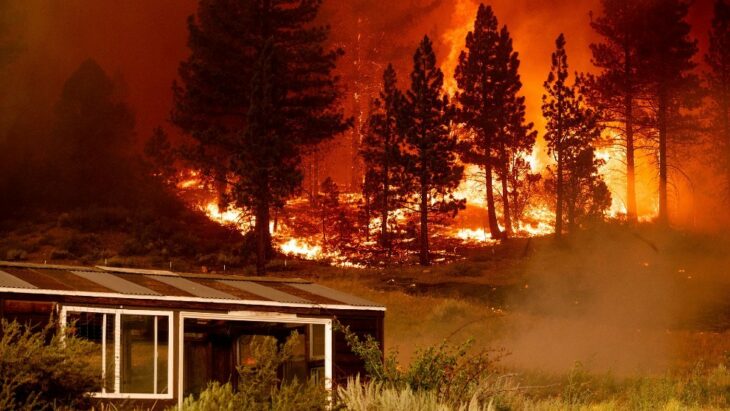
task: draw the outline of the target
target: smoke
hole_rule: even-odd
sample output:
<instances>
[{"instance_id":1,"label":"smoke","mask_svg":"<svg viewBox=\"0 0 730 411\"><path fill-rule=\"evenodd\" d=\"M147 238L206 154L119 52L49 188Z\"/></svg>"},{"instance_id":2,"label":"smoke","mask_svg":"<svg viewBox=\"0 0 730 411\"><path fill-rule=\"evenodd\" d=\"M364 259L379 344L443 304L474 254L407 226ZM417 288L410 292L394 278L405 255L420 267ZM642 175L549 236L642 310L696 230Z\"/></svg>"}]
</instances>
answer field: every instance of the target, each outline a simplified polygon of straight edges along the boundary
<instances>
[{"instance_id":1,"label":"smoke","mask_svg":"<svg viewBox=\"0 0 730 411\"><path fill-rule=\"evenodd\" d=\"M564 247L540 244L524 270L524 284L509 303L517 324L510 335L499 343L513 353L508 360L517 367L563 372L579 361L593 371L609 371L621 375L662 372L675 367L695 364L681 364L689 357L686 344L710 339L716 347L727 349L727 315L725 267L729 266L730 260L725 254L728 244L727 237L707 237L644 229L636 231L623 228L605 227L581 234ZM709 360L710 352L698 353Z\"/></svg>"}]
</instances>

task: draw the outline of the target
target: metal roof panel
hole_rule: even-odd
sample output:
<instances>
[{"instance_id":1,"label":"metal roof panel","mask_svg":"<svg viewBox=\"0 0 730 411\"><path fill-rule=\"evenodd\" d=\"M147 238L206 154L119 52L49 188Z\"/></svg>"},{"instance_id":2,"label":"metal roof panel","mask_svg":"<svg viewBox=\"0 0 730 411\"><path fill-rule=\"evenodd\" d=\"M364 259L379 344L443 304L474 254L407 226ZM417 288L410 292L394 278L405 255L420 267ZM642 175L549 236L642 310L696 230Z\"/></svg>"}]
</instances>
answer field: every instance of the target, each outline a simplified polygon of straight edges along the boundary
<instances>
[{"instance_id":1,"label":"metal roof panel","mask_svg":"<svg viewBox=\"0 0 730 411\"><path fill-rule=\"evenodd\" d=\"M380 304L346 293L313 283L305 284L293 283L287 285L307 292L313 294L333 300L342 302L342 303L355 306L380 306Z\"/></svg>"},{"instance_id":2,"label":"metal roof panel","mask_svg":"<svg viewBox=\"0 0 730 411\"><path fill-rule=\"evenodd\" d=\"M128 294L159 295L161 294L150 289L135 283L106 272L75 271L71 271L76 275L101 285L119 293Z\"/></svg>"},{"instance_id":3,"label":"metal roof panel","mask_svg":"<svg viewBox=\"0 0 730 411\"><path fill-rule=\"evenodd\" d=\"M37 289L37 287L29 283L6 272L0 270L0 287L18 288L22 288Z\"/></svg>"},{"instance_id":4,"label":"metal roof panel","mask_svg":"<svg viewBox=\"0 0 730 411\"><path fill-rule=\"evenodd\" d=\"M238 288L242 290L273 301L296 303L312 303L309 300L289 294L267 286L250 281L230 280L216 280L227 285Z\"/></svg>"},{"instance_id":5,"label":"metal roof panel","mask_svg":"<svg viewBox=\"0 0 730 411\"><path fill-rule=\"evenodd\" d=\"M176 276L162 275L151 275L147 274L144 276L165 283L174 287L190 293L198 297L224 299L237 300L238 298L232 295L212 288L196 282L192 281L189 279Z\"/></svg>"}]
</instances>

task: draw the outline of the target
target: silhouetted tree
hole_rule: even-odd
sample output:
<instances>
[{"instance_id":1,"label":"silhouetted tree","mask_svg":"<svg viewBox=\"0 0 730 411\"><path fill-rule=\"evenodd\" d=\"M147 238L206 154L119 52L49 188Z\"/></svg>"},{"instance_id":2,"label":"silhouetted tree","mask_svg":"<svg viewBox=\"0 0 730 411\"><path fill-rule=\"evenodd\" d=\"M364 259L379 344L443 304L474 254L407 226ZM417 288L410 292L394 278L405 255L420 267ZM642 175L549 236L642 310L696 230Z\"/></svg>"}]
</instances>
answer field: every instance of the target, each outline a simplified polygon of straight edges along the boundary
<instances>
[{"instance_id":1,"label":"silhouetted tree","mask_svg":"<svg viewBox=\"0 0 730 411\"><path fill-rule=\"evenodd\" d=\"M51 161L56 171L56 190L62 202L70 205L114 201L130 201L130 188L133 184L133 168L136 164L132 158L131 146L134 127L134 116L129 106L118 94L118 88L95 61L86 59L64 84L60 99L55 106L55 118L52 135L54 148Z\"/></svg>"},{"instance_id":2,"label":"silhouetted tree","mask_svg":"<svg viewBox=\"0 0 730 411\"><path fill-rule=\"evenodd\" d=\"M300 185L302 177L299 167L302 150L344 131L351 123L344 118L338 103L342 93L338 80L332 73L341 50L326 50L329 28L314 24L322 0L283 0L279 1L201 0L197 14L189 19L189 46L192 54L179 67L180 83L174 85L175 106L173 112L173 121L196 140L196 146L188 151L188 158L208 176L225 182L228 186L226 201L254 211L257 243L257 273L264 274L271 247L269 224L271 207L281 207Z\"/></svg>"},{"instance_id":3,"label":"silhouetted tree","mask_svg":"<svg viewBox=\"0 0 730 411\"><path fill-rule=\"evenodd\" d=\"M699 77L692 72L696 66L692 59L697 52L697 41L690 38L691 28L686 21L689 3L682 0L651 0L651 10L646 14L647 38L644 48L646 52L646 62L643 66L643 73L648 83L647 96L649 104L654 110L653 126L656 132L658 148L659 188L659 223L668 224L668 178L670 150L676 150L679 143L689 138L692 134L693 115L686 110L698 107L700 100L700 88Z\"/></svg>"},{"instance_id":4,"label":"silhouetted tree","mask_svg":"<svg viewBox=\"0 0 730 411\"><path fill-rule=\"evenodd\" d=\"M518 184L509 184L510 178L517 170L512 166L520 166L518 158L523 158L530 154L535 143L537 132L532 129L534 124L525 122L525 98L518 95L522 85L518 71L520 64L518 53L513 51L512 40L505 25L500 32L493 77L494 96L498 99L496 114L499 127L497 137L499 148L499 173L502 185L502 195L505 235L511 234L513 227L513 218L519 218L518 213L510 207L511 196L519 197L518 190L522 187Z\"/></svg>"},{"instance_id":5,"label":"silhouetted tree","mask_svg":"<svg viewBox=\"0 0 730 411\"><path fill-rule=\"evenodd\" d=\"M517 54L513 49L511 37L506 27L498 28L498 23L491 7L480 4L473 30L468 33L466 39L466 50L461 53L455 75L459 89L456 98L460 105L459 119L469 131L465 136L462 153L463 160L481 166L485 176L487 212L488 225L493 239L501 236L495 210L493 180L495 170L500 178L502 186L502 199L506 233L510 233L512 229L512 211L510 207L509 181L510 165L514 157L523 156L532 149L537 134L532 131L532 124L525 123L525 110L524 97L517 96L522 86L518 71L520 62Z\"/></svg>"},{"instance_id":6,"label":"silhouetted tree","mask_svg":"<svg viewBox=\"0 0 730 411\"><path fill-rule=\"evenodd\" d=\"M726 195L730 195L730 4L725 0L716 0L714 6L714 15L710 34L709 49L705 57L706 61L711 70L707 75L707 82L709 86L709 94L711 105L711 131L713 138L719 148L720 159L719 163L724 173Z\"/></svg>"},{"instance_id":7,"label":"silhouetted tree","mask_svg":"<svg viewBox=\"0 0 730 411\"><path fill-rule=\"evenodd\" d=\"M598 122L598 114L586 106L583 97L580 93L580 84L568 84L568 62L565 47L565 39L562 33L556 40L556 48L551 57L551 71L544 85L546 93L543 97L542 112L547 121L545 138L550 152L556 160L555 182L556 208L555 231L557 239L562 236L566 207L569 229L574 230L578 209L597 208L602 212L611 203L605 204L605 194L609 192L597 173L601 163L595 158L592 144L600 137L601 129Z\"/></svg>"},{"instance_id":8,"label":"silhouetted tree","mask_svg":"<svg viewBox=\"0 0 730 411\"><path fill-rule=\"evenodd\" d=\"M144 153L151 165L153 175L158 178L163 182L170 184L176 183L176 178L174 165L176 154L166 132L160 127L156 127L150 137L146 142L144 148Z\"/></svg>"},{"instance_id":9,"label":"silhouetted tree","mask_svg":"<svg viewBox=\"0 0 730 411\"><path fill-rule=\"evenodd\" d=\"M418 212L420 216L420 265L430 265L428 215L434 213L455 215L464 205L464 200L458 200L453 197L453 192L459 184L463 175L463 167L457 164L457 140L450 129L453 109L443 91L443 74L437 66L431 40L425 35L413 57L414 66L411 75L411 85L406 94L405 114L406 122L406 146L403 156L407 172L412 182L413 195L417 201Z\"/></svg>"},{"instance_id":10,"label":"silhouetted tree","mask_svg":"<svg viewBox=\"0 0 730 411\"><path fill-rule=\"evenodd\" d=\"M360 152L365 164L369 191L373 194L373 199L380 212L381 224L380 245L390 251L392 247L389 231L389 214L403 205L404 195L407 190L401 151L404 141L403 118L403 96L397 87L396 72L390 64L383 74L383 87L379 97L374 101L372 111L369 117L369 124L360 148Z\"/></svg>"},{"instance_id":11,"label":"silhouetted tree","mask_svg":"<svg viewBox=\"0 0 730 411\"><path fill-rule=\"evenodd\" d=\"M586 85L589 102L596 107L603 117L602 122L613 131L608 138L610 144L619 146L624 150L626 159L626 209L628 222L637 222L636 185L636 171L635 158L638 123L647 115L639 103L646 86L641 69L645 52L645 37L647 30L644 21L649 10L647 0L601 0L602 14L590 23L593 30L601 36L600 42L591 44L592 63L601 70L597 76L588 75Z\"/></svg>"}]
</instances>

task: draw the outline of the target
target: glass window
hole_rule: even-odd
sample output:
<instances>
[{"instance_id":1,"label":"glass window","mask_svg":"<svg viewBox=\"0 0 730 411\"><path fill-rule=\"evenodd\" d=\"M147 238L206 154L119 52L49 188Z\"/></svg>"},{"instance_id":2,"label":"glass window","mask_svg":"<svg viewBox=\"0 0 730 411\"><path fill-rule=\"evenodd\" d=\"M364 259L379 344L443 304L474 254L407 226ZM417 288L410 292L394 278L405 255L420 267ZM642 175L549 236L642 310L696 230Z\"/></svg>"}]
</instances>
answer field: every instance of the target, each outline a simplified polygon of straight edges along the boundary
<instances>
[{"instance_id":1,"label":"glass window","mask_svg":"<svg viewBox=\"0 0 730 411\"><path fill-rule=\"evenodd\" d=\"M121 392L128 393L154 393L155 371L156 364L155 359L155 332L154 327L155 317L140 315L121 315Z\"/></svg>"},{"instance_id":2,"label":"glass window","mask_svg":"<svg viewBox=\"0 0 730 411\"><path fill-rule=\"evenodd\" d=\"M312 324L309 329L310 335L310 360L321 360L325 358L325 324Z\"/></svg>"},{"instance_id":3,"label":"glass window","mask_svg":"<svg viewBox=\"0 0 730 411\"><path fill-rule=\"evenodd\" d=\"M168 382L171 351L169 345L170 318L168 314L163 315L141 314L126 310L98 310L104 312L86 312L79 310L66 312L67 324L75 335L90 341L99 347L91 359L91 365L99 368L102 379L101 394L170 394L170 389ZM114 361L118 351L118 364Z\"/></svg>"},{"instance_id":4,"label":"glass window","mask_svg":"<svg viewBox=\"0 0 730 411\"><path fill-rule=\"evenodd\" d=\"M90 366L94 367L100 370L101 385L102 392L114 391L114 315L103 313L71 312L67 317L67 323L71 327L70 332L77 337L85 339L91 342L95 347L90 357L88 358Z\"/></svg>"}]
</instances>

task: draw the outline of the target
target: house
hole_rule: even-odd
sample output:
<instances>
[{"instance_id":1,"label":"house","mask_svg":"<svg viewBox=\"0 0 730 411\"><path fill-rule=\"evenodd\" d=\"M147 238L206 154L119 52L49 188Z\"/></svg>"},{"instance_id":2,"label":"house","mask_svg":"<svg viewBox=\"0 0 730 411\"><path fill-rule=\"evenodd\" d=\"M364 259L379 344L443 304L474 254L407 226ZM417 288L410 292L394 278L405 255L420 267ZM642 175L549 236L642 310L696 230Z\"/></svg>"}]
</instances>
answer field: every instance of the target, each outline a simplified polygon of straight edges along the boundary
<instances>
[{"instance_id":1,"label":"house","mask_svg":"<svg viewBox=\"0 0 730 411\"><path fill-rule=\"evenodd\" d=\"M253 339L271 335L282 341L296 331L301 342L293 359L279 371L287 376L316 377L328 388L364 370L362 361L351 352L341 333L332 331L335 319L361 335L371 334L382 346L385 306L305 280L269 277L250 277L216 274L192 274L167 271L108 267L90 267L0 262L0 316L24 322L45 323L54 313L62 324L73 324L75 334L98 344L98 356L93 359L104 380L100 391L92 394L95 398L171 405L181 403L184 397L200 391L211 379L225 382L237 379L236 366L251 361L248 350Z\"/></svg>"}]
</instances>

